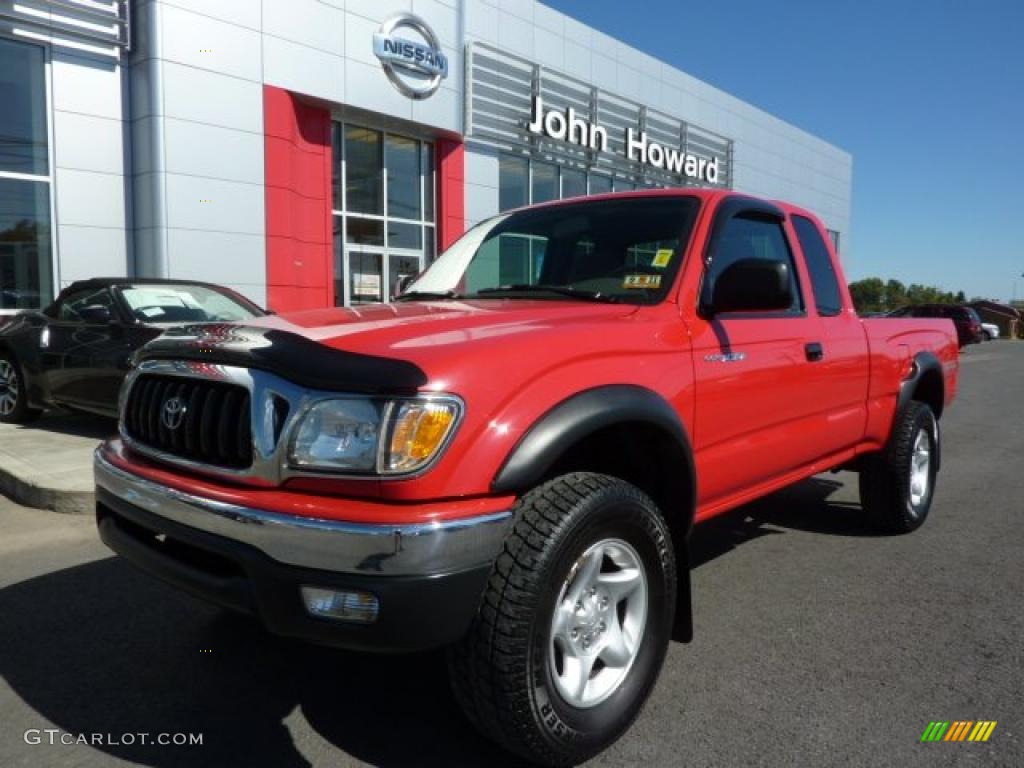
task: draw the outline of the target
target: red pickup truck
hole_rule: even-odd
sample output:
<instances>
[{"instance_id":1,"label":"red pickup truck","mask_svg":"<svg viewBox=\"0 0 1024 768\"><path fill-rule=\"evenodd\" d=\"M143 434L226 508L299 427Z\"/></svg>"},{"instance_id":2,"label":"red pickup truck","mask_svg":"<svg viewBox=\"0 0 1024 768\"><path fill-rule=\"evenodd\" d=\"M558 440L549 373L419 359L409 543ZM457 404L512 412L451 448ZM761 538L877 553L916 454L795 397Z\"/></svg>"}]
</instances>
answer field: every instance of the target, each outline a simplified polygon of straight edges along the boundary
<instances>
[{"instance_id":1,"label":"red pickup truck","mask_svg":"<svg viewBox=\"0 0 1024 768\"><path fill-rule=\"evenodd\" d=\"M695 524L817 473L841 467L858 471L864 514L888 532L910 532L922 524L931 508L940 457L939 420L957 390L958 345L950 320L858 319L821 222L800 208L721 191L661 190L571 200L505 213L479 224L443 254L392 303L259 318L243 325L209 324L170 331L141 350L121 393L121 432L96 454L97 518L103 541L136 565L205 599L259 616L272 632L355 649L409 651L447 646L454 691L470 719L496 742L538 764L559 765L591 757L617 739L637 716L658 675L671 637L690 637L688 535Z\"/></svg>"}]
</instances>

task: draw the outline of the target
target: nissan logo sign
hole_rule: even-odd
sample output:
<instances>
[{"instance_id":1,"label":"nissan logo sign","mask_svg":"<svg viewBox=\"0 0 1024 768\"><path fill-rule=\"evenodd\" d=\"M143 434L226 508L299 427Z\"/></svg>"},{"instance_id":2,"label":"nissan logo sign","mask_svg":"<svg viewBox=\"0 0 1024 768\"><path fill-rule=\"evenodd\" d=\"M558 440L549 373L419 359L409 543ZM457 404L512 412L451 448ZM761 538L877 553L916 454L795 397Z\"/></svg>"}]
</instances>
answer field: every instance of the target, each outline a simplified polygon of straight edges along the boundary
<instances>
[{"instance_id":1,"label":"nissan logo sign","mask_svg":"<svg viewBox=\"0 0 1024 768\"><path fill-rule=\"evenodd\" d=\"M162 408L161 419L163 426L172 431L177 430L181 425L187 412L187 406L182 398L175 396L165 401Z\"/></svg>"},{"instance_id":2,"label":"nissan logo sign","mask_svg":"<svg viewBox=\"0 0 1024 768\"><path fill-rule=\"evenodd\" d=\"M373 52L381 62L389 79L400 92L412 99L425 99L435 93L448 74L448 57L443 53L439 40L431 28L418 16L408 13L401 13L387 20L373 36ZM412 40L397 34L402 30L408 30L415 33L421 40Z\"/></svg>"}]
</instances>

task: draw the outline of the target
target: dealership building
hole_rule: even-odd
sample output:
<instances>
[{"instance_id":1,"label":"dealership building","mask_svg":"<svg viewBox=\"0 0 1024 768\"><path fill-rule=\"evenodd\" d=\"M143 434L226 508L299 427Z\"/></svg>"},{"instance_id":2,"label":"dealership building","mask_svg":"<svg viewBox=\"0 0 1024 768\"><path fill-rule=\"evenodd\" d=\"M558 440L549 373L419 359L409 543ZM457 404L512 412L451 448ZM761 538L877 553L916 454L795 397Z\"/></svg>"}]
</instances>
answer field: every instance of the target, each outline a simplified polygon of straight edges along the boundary
<instances>
[{"instance_id":1,"label":"dealership building","mask_svg":"<svg viewBox=\"0 0 1024 768\"><path fill-rule=\"evenodd\" d=\"M398 276L417 272L473 224L506 209L558 198L652 187L713 186L791 201L818 213L845 257L850 250L851 155L598 30L530 0L0 0L0 312L47 304L61 287L84 277L116 275L197 279L228 285L276 311L387 301ZM509 252L500 266L503 281L529 272L529 252Z\"/></svg>"}]
</instances>

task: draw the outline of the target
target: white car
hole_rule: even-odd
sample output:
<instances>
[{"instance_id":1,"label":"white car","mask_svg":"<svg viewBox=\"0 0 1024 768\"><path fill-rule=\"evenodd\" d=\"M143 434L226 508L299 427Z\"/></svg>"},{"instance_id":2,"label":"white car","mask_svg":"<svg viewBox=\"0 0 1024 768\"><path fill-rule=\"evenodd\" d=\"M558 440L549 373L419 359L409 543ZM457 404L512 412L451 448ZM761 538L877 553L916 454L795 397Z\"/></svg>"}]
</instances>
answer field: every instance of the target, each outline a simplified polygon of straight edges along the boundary
<instances>
[{"instance_id":1,"label":"white car","mask_svg":"<svg viewBox=\"0 0 1024 768\"><path fill-rule=\"evenodd\" d=\"M981 322L983 340L990 341L999 338L999 327L995 324Z\"/></svg>"}]
</instances>

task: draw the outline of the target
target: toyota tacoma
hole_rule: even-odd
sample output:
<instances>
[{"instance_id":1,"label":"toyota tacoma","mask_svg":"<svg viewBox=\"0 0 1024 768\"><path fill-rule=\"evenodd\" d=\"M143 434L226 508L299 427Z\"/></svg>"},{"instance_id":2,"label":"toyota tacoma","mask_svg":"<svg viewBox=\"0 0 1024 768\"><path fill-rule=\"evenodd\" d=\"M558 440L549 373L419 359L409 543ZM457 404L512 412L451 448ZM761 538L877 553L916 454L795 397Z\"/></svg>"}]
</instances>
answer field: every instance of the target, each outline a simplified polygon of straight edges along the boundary
<instances>
[{"instance_id":1,"label":"toyota tacoma","mask_svg":"<svg viewBox=\"0 0 1024 768\"><path fill-rule=\"evenodd\" d=\"M121 392L120 429L95 455L97 521L103 541L135 565L208 601L258 616L273 633L364 651L412 651L446 647L454 692L472 722L501 746L538 764L564 765L598 754L630 727L654 685L671 639L691 637L688 537L694 525L813 475L838 468L856 470L865 518L889 533L909 533L926 521L941 460L939 420L957 392L957 334L949 319L860 319L854 311L840 265L820 220L799 207L716 190L658 190L570 200L503 213L472 228L391 302L172 329L140 349Z\"/></svg>"}]
</instances>

